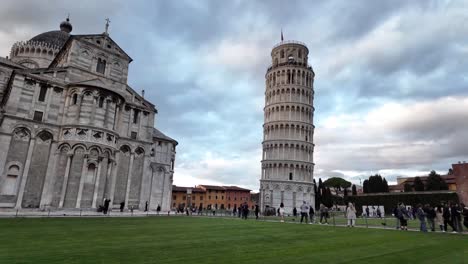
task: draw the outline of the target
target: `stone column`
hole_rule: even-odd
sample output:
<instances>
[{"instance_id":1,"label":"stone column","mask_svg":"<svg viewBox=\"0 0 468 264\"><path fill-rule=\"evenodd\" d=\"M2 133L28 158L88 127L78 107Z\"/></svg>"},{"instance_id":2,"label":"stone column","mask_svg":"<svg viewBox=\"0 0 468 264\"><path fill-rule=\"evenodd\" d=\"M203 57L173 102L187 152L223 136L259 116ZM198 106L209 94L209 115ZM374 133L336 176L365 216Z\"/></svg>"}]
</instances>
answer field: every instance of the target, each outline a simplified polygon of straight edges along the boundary
<instances>
[{"instance_id":1,"label":"stone column","mask_svg":"<svg viewBox=\"0 0 468 264\"><path fill-rule=\"evenodd\" d=\"M60 197L59 208L63 208L64 201L67 187L68 183L68 178L69 178L71 162L72 162L73 152L71 151L67 153L68 158L67 161L64 178L62 186L61 195Z\"/></svg>"},{"instance_id":2,"label":"stone column","mask_svg":"<svg viewBox=\"0 0 468 264\"><path fill-rule=\"evenodd\" d=\"M94 194L93 195L92 208L96 208L96 204L97 200L99 185L101 172L102 166L102 157L99 157L98 160L99 165L98 163L97 175L95 178Z\"/></svg>"},{"instance_id":3,"label":"stone column","mask_svg":"<svg viewBox=\"0 0 468 264\"><path fill-rule=\"evenodd\" d=\"M52 87L48 87L47 89L46 98L46 107L43 117L44 115L44 122L47 122L48 120L49 111L52 98L53 93L53 89Z\"/></svg>"},{"instance_id":4,"label":"stone column","mask_svg":"<svg viewBox=\"0 0 468 264\"><path fill-rule=\"evenodd\" d=\"M89 124L94 124L96 113L96 106L99 102L99 97L96 97L92 96L93 100L92 110L89 122Z\"/></svg>"},{"instance_id":5,"label":"stone column","mask_svg":"<svg viewBox=\"0 0 468 264\"><path fill-rule=\"evenodd\" d=\"M114 197L116 181L118 167L117 165L120 159L121 152L120 154L116 155L116 161L114 162L112 167L113 167L112 177L111 184L110 197L109 197L111 200L111 206L112 206L114 201Z\"/></svg>"},{"instance_id":6,"label":"stone column","mask_svg":"<svg viewBox=\"0 0 468 264\"><path fill-rule=\"evenodd\" d=\"M114 119L113 130L119 129L118 128L118 126L120 118L120 110L121 106L118 106L116 103L115 114Z\"/></svg>"},{"instance_id":7,"label":"stone column","mask_svg":"<svg viewBox=\"0 0 468 264\"><path fill-rule=\"evenodd\" d=\"M134 157L135 154L132 150L130 157L129 169L128 171L127 182L125 198L125 205L127 209L129 209L128 205L128 201L130 189L131 180L132 176L132 172Z\"/></svg>"},{"instance_id":8,"label":"stone column","mask_svg":"<svg viewBox=\"0 0 468 264\"><path fill-rule=\"evenodd\" d=\"M26 183L29 173L30 166L32 158L32 154L34 149L35 143L35 138L31 138L28 150L27 157L23 171L21 179L20 187L19 192L17 196L17 199L15 208L20 209L24 193Z\"/></svg>"},{"instance_id":9,"label":"stone column","mask_svg":"<svg viewBox=\"0 0 468 264\"><path fill-rule=\"evenodd\" d=\"M103 192L103 196L108 199L110 198L109 195L108 191L109 193L108 184L112 184L110 183L112 182L108 183L108 181L111 181L111 177L112 169L113 166L112 166L114 162L109 158L107 160L108 164L107 167L106 178Z\"/></svg>"},{"instance_id":10,"label":"stone column","mask_svg":"<svg viewBox=\"0 0 468 264\"><path fill-rule=\"evenodd\" d=\"M82 169L80 180L78 193L76 203L76 208L80 208L81 204L82 193L84 184L84 180L86 176L87 172L87 168L88 164L87 165L88 157L86 153L84 156L84 159Z\"/></svg>"},{"instance_id":11,"label":"stone column","mask_svg":"<svg viewBox=\"0 0 468 264\"><path fill-rule=\"evenodd\" d=\"M109 108L109 102L106 98L104 101L104 106L103 108L105 109L104 116L103 126L107 129L108 124Z\"/></svg>"},{"instance_id":12,"label":"stone column","mask_svg":"<svg viewBox=\"0 0 468 264\"><path fill-rule=\"evenodd\" d=\"M135 109L132 108L131 107L129 116L128 121L128 127L126 133L126 137L130 137L131 133L131 129L133 124L133 117Z\"/></svg>"},{"instance_id":13,"label":"stone column","mask_svg":"<svg viewBox=\"0 0 468 264\"><path fill-rule=\"evenodd\" d=\"M56 162L57 158L60 153L60 152L57 148L57 142L53 141L51 145L50 152L46 174L44 182L44 185L41 197L40 206L40 208L44 208L45 206L50 205L50 204L52 197L51 187L53 186L56 172L55 168L56 166Z\"/></svg>"},{"instance_id":14,"label":"stone column","mask_svg":"<svg viewBox=\"0 0 468 264\"><path fill-rule=\"evenodd\" d=\"M79 122L80 118L81 108L84 96L83 94L82 94L78 96L78 103L76 117L76 121Z\"/></svg>"}]
</instances>

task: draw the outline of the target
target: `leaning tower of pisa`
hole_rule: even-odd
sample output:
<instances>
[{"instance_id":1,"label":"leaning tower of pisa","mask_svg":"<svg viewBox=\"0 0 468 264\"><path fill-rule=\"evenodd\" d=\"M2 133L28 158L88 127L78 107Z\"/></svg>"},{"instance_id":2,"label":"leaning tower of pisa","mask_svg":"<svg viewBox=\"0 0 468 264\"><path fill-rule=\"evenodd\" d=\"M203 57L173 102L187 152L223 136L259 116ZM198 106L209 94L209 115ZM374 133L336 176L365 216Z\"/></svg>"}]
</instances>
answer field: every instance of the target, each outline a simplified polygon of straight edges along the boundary
<instances>
[{"instance_id":1,"label":"leaning tower of pisa","mask_svg":"<svg viewBox=\"0 0 468 264\"><path fill-rule=\"evenodd\" d=\"M314 93L313 83L315 74L312 67L308 65L308 49L305 44L297 41L282 41L271 50L272 64L268 69L265 76L266 80L265 103L264 111L262 169L260 184L260 201L262 210L273 207L277 209L281 203L284 203L286 213L291 213L295 206L298 210L304 200L312 206L315 202L313 175L314 164L313 159L314 145L313 140L314 130L313 119L314 109L313 105Z\"/></svg>"}]
</instances>

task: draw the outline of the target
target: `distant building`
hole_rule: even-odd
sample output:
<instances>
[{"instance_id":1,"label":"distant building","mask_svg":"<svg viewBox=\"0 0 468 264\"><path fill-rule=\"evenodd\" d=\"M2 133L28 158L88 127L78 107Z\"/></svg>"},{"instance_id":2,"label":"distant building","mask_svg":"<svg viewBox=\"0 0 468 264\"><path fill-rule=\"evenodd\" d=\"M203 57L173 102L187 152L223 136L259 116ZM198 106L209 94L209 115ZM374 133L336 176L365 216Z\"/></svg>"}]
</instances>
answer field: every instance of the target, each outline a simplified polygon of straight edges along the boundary
<instances>
[{"instance_id":1,"label":"distant building","mask_svg":"<svg viewBox=\"0 0 468 264\"><path fill-rule=\"evenodd\" d=\"M172 209L175 210L185 208L189 203L193 207L206 209L223 210L231 210L235 207L239 207L242 203L247 202L250 208L255 205L258 200L256 201L252 198L251 190L235 186L199 185L195 187L183 187L174 185L172 188ZM258 193L256 198L258 199Z\"/></svg>"},{"instance_id":2,"label":"distant building","mask_svg":"<svg viewBox=\"0 0 468 264\"><path fill-rule=\"evenodd\" d=\"M453 191L457 193L461 202L468 204L468 163L460 162L456 164L452 164L452 174L442 175L441 174L441 178L445 181L448 186L448 191ZM397 177L397 185L389 185L389 191L395 193L400 192L404 192L404 188L405 184L413 185L416 177ZM426 175L424 176L419 176L422 182L426 184L428 176Z\"/></svg>"}]
</instances>

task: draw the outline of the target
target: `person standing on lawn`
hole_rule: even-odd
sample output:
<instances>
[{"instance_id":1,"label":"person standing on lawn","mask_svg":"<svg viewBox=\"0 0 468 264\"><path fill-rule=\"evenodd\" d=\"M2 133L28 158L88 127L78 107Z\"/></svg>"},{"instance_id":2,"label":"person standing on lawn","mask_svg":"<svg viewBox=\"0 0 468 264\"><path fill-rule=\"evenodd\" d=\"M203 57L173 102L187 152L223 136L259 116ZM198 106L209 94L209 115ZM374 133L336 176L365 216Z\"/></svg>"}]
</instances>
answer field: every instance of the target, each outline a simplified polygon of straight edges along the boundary
<instances>
[{"instance_id":1,"label":"person standing on lawn","mask_svg":"<svg viewBox=\"0 0 468 264\"><path fill-rule=\"evenodd\" d=\"M311 224L314 223L314 218L315 212L312 205L310 205L309 208L309 219Z\"/></svg>"},{"instance_id":2,"label":"person standing on lawn","mask_svg":"<svg viewBox=\"0 0 468 264\"><path fill-rule=\"evenodd\" d=\"M398 209L398 216L400 220L400 226L401 230L408 230L407 227L407 222L409 218L409 215L408 211L403 203L401 203Z\"/></svg>"},{"instance_id":3,"label":"person standing on lawn","mask_svg":"<svg viewBox=\"0 0 468 264\"><path fill-rule=\"evenodd\" d=\"M462 202L461 206L462 204L462 214L464 219L463 223L466 228L468 228L468 206L465 206Z\"/></svg>"},{"instance_id":4,"label":"person standing on lawn","mask_svg":"<svg viewBox=\"0 0 468 264\"><path fill-rule=\"evenodd\" d=\"M308 217L309 207L306 202L307 201L303 201L303 203L300 208L301 210L301 219L300 221L302 224L304 217L307 225L308 222Z\"/></svg>"},{"instance_id":5,"label":"person standing on lawn","mask_svg":"<svg viewBox=\"0 0 468 264\"><path fill-rule=\"evenodd\" d=\"M455 230L455 228L452 223L451 214L451 209L449 205L444 205L443 210L444 225L444 229L447 233L448 231L448 224L451 227L453 232L457 232Z\"/></svg>"},{"instance_id":6,"label":"person standing on lawn","mask_svg":"<svg viewBox=\"0 0 468 264\"><path fill-rule=\"evenodd\" d=\"M320 223L321 225L324 218L325 220L325 224L328 224L328 220L327 222L328 216L328 209L324 204L320 204Z\"/></svg>"},{"instance_id":7,"label":"person standing on lawn","mask_svg":"<svg viewBox=\"0 0 468 264\"><path fill-rule=\"evenodd\" d=\"M444 226L443 209L441 205L439 205L436 209L435 211L436 215L436 224L441 228L439 229L443 232L445 232Z\"/></svg>"},{"instance_id":8,"label":"person standing on lawn","mask_svg":"<svg viewBox=\"0 0 468 264\"><path fill-rule=\"evenodd\" d=\"M284 222L284 211L285 211L284 207L284 203L281 203L278 210L278 213L281 219L281 220L279 221Z\"/></svg>"},{"instance_id":9,"label":"person standing on lawn","mask_svg":"<svg viewBox=\"0 0 468 264\"><path fill-rule=\"evenodd\" d=\"M434 208L431 205L427 204L425 206L425 211L427 219L428 224L431 231L434 232L435 232L435 224L436 212Z\"/></svg>"},{"instance_id":10,"label":"person standing on lawn","mask_svg":"<svg viewBox=\"0 0 468 264\"><path fill-rule=\"evenodd\" d=\"M424 212L422 204L419 204L417 205L416 216L420 222L420 231L423 232L427 232L426 223L426 213Z\"/></svg>"},{"instance_id":11,"label":"person standing on lawn","mask_svg":"<svg viewBox=\"0 0 468 264\"><path fill-rule=\"evenodd\" d=\"M349 203L347 208L346 208L347 226L350 227L354 227L356 219L356 210L354 205L350 202Z\"/></svg>"},{"instance_id":12,"label":"person standing on lawn","mask_svg":"<svg viewBox=\"0 0 468 264\"><path fill-rule=\"evenodd\" d=\"M256 220L258 220L259 216L259 207L257 203L255 206L255 212Z\"/></svg>"},{"instance_id":13,"label":"person standing on lawn","mask_svg":"<svg viewBox=\"0 0 468 264\"><path fill-rule=\"evenodd\" d=\"M454 231L452 232L462 232L462 228L461 213L461 209L458 204L459 203L453 203L451 207L451 212L452 224L454 228Z\"/></svg>"},{"instance_id":14,"label":"person standing on lawn","mask_svg":"<svg viewBox=\"0 0 468 264\"><path fill-rule=\"evenodd\" d=\"M400 229L400 219L398 215L399 213L399 208L398 203L397 205L393 210L393 216L395 217L396 221L396 228L397 230Z\"/></svg>"}]
</instances>

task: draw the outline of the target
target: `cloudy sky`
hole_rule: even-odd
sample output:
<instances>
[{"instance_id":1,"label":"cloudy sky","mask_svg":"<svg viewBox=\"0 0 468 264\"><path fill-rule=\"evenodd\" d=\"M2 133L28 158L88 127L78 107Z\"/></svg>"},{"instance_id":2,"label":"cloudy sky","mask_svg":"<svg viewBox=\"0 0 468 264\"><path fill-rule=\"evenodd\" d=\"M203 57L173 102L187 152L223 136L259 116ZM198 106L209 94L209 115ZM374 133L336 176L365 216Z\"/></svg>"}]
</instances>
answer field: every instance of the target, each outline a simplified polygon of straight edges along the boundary
<instances>
[{"instance_id":1,"label":"cloudy sky","mask_svg":"<svg viewBox=\"0 0 468 264\"><path fill-rule=\"evenodd\" d=\"M279 40L282 27L285 39L305 42L310 50L309 61L316 73L315 82L315 178L341 176L356 183L372 174L380 173L393 183L397 176L422 175L433 169L444 174L453 162L468 160L468 1L395 0L339 1L213 0L197 1L15 1L5 0L0 11L0 56L7 56L14 41L27 40L42 32L58 29L58 25L69 13L74 28L72 34L103 33L106 16L111 19L110 35L133 59L129 75L129 84L137 91L145 90L147 99L155 103L159 113L155 122L158 128L178 141L174 184L188 186L198 184L234 184L257 190L259 185L264 97L264 75L270 63L270 50Z\"/></svg>"}]
</instances>

